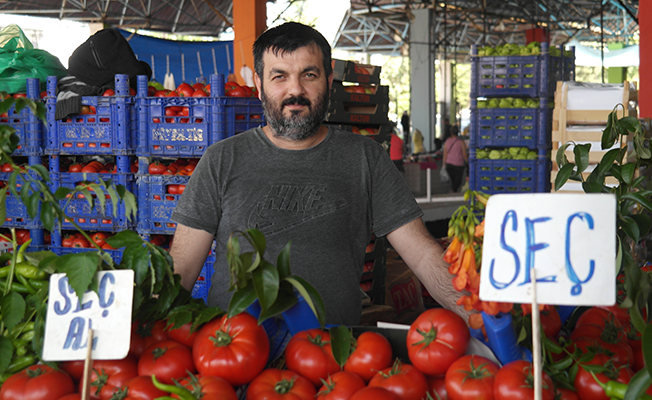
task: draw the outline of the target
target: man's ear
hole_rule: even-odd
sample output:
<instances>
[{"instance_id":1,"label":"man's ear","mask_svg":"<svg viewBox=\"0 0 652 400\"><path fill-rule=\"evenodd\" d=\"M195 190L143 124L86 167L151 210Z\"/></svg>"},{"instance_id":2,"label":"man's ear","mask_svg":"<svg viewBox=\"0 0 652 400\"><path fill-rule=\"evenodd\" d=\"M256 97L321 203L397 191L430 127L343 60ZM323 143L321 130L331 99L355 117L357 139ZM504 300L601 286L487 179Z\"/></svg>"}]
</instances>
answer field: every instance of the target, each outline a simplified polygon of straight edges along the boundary
<instances>
[{"instance_id":1,"label":"man's ear","mask_svg":"<svg viewBox=\"0 0 652 400\"><path fill-rule=\"evenodd\" d=\"M258 74L256 73L254 73L254 82L258 99L261 99L261 80Z\"/></svg>"},{"instance_id":2,"label":"man's ear","mask_svg":"<svg viewBox=\"0 0 652 400\"><path fill-rule=\"evenodd\" d=\"M334 79L334 74L335 73L331 72L328 78L329 87L329 91L332 87L332 83Z\"/></svg>"}]
</instances>

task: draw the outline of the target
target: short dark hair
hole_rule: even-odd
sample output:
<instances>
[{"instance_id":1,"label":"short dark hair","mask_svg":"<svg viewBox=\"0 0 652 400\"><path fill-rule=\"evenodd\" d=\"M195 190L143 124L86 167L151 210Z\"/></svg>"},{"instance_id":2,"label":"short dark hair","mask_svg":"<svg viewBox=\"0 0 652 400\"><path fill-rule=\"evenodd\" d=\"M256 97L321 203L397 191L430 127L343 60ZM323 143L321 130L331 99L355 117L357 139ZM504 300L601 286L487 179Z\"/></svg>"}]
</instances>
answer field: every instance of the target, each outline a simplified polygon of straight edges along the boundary
<instances>
[{"instance_id":1,"label":"short dark hair","mask_svg":"<svg viewBox=\"0 0 652 400\"><path fill-rule=\"evenodd\" d=\"M254 66L256 73L263 79L264 67L263 55L268 50L272 51L275 55L286 53L291 53L302 47L308 46L314 44L321 50L323 57L323 65L327 78L332 73L331 56L331 49L330 45L321 33L309 26L295 22L288 22L283 24L269 29L260 35L255 42L253 47L254 61Z\"/></svg>"}]
</instances>

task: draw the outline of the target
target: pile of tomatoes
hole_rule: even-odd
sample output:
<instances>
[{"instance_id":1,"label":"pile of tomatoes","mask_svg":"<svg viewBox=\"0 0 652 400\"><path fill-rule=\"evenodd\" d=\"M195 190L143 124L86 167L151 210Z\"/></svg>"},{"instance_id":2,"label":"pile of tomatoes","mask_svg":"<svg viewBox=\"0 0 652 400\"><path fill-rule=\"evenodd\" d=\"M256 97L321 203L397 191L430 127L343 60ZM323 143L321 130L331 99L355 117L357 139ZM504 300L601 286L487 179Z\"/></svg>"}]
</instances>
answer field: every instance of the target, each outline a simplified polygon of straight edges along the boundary
<instances>
[{"instance_id":1,"label":"pile of tomatoes","mask_svg":"<svg viewBox=\"0 0 652 400\"><path fill-rule=\"evenodd\" d=\"M148 165L148 173L151 175L175 175L190 176L194 171L199 160L198 158L180 158L166 163L160 160L155 160Z\"/></svg>"},{"instance_id":2,"label":"pile of tomatoes","mask_svg":"<svg viewBox=\"0 0 652 400\"><path fill-rule=\"evenodd\" d=\"M15 230L17 245L21 245L28 241L31 237L30 230L26 229L17 229ZM3 230L1 233L8 239L0 237L0 242L9 242L11 237L11 232ZM44 240L47 244L49 242L50 234L47 230L44 233Z\"/></svg>"},{"instance_id":3,"label":"pile of tomatoes","mask_svg":"<svg viewBox=\"0 0 652 400\"><path fill-rule=\"evenodd\" d=\"M241 85L236 82L230 81L225 83L225 95L228 97L257 97L257 91L255 87L251 87L246 85Z\"/></svg>"},{"instance_id":4,"label":"pile of tomatoes","mask_svg":"<svg viewBox=\"0 0 652 400\"><path fill-rule=\"evenodd\" d=\"M79 173L117 173L117 165L113 162L102 162L98 160L85 161L74 161L70 164L62 163L60 168L60 172ZM135 161L131 163L131 173L138 173L138 163L136 159Z\"/></svg>"},{"instance_id":5,"label":"pile of tomatoes","mask_svg":"<svg viewBox=\"0 0 652 400\"><path fill-rule=\"evenodd\" d=\"M79 232L71 232L63 235L61 243L61 247L72 248L93 248L95 247L84 235ZM103 249L112 250L116 249L108 244L105 240L113 235L113 233L107 232L92 232L88 234L94 244Z\"/></svg>"}]
</instances>

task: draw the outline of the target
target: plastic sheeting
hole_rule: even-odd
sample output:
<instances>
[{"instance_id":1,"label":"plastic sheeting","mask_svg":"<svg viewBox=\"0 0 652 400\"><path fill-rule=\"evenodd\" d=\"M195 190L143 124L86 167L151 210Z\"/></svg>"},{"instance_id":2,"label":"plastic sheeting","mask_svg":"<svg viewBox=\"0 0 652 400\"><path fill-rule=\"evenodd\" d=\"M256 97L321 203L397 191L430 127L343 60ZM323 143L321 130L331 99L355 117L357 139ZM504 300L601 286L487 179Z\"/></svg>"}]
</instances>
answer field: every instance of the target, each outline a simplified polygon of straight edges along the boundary
<instances>
[{"instance_id":1,"label":"plastic sheeting","mask_svg":"<svg viewBox=\"0 0 652 400\"><path fill-rule=\"evenodd\" d=\"M633 45L620 50L612 50L604 52L604 67L620 67L639 66L639 45ZM581 66L602 66L602 56L600 50L581 45L578 40L572 40L565 45L566 47L575 46L575 64Z\"/></svg>"}]
</instances>

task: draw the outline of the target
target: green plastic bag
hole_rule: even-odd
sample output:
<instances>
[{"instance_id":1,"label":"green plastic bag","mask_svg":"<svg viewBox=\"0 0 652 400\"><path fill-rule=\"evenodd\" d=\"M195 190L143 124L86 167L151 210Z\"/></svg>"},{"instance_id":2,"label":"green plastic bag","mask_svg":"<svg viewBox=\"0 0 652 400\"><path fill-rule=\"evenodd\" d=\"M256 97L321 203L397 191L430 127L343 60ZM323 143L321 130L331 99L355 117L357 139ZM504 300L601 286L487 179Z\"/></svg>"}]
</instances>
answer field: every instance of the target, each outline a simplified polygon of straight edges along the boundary
<instances>
[{"instance_id":1,"label":"green plastic bag","mask_svg":"<svg viewBox=\"0 0 652 400\"><path fill-rule=\"evenodd\" d=\"M26 92L26 78L39 78L41 90L45 89L48 76L64 77L68 74L66 69L61 63L57 57L44 50L34 49L32 44L18 25L12 24L0 30L0 90L10 94Z\"/></svg>"}]
</instances>

